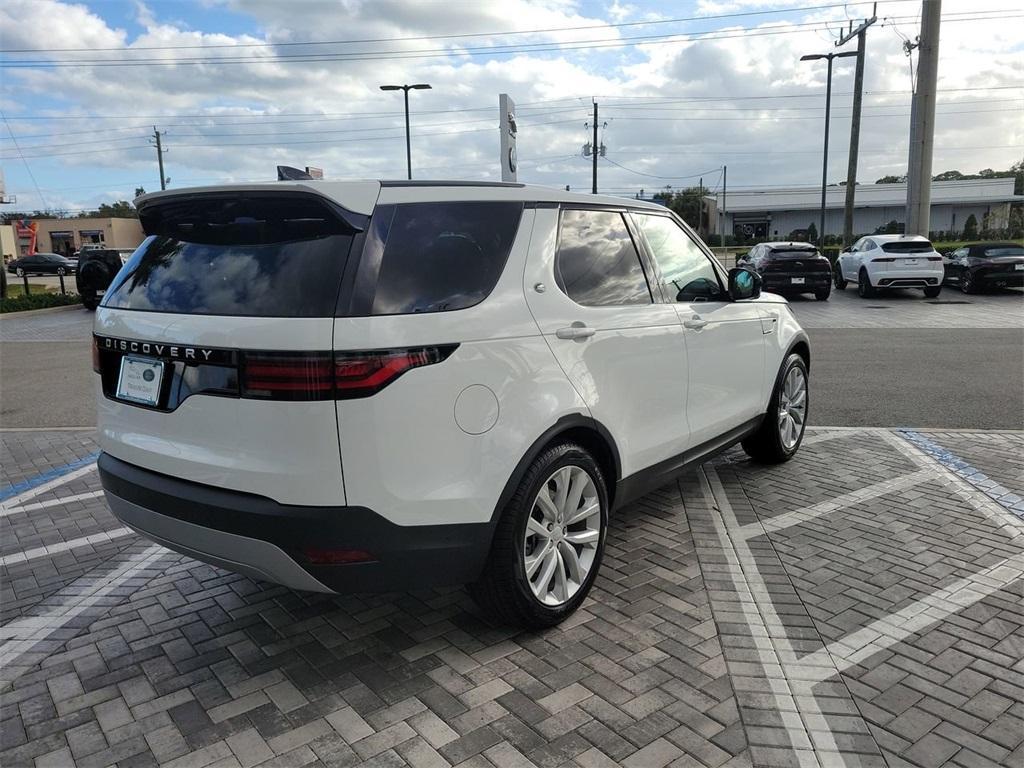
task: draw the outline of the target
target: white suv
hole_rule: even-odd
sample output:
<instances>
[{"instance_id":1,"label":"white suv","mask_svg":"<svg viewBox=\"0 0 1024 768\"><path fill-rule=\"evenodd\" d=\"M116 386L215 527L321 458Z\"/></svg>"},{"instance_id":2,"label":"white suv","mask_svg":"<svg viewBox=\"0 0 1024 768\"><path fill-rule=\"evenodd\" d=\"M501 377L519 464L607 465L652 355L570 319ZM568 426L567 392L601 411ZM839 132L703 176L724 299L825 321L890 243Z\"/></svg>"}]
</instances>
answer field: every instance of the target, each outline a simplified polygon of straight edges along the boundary
<instances>
[{"instance_id":1,"label":"white suv","mask_svg":"<svg viewBox=\"0 0 1024 768\"><path fill-rule=\"evenodd\" d=\"M147 195L137 201L148 238L117 275L95 317L95 343L102 481L114 515L148 538L201 560L300 590L339 592L418 588L445 583L469 583L474 598L497 619L535 627L555 624L581 605L599 570L611 510L739 441L759 461L786 461L800 447L808 406L809 342L782 298L760 293L758 276L741 268L727 273L687 227L660 205L511 184L423 182L304 182L191 189Z\"/></svg>"},{"instance_id":2,"label":"white suv","mask_svg":"<svg viewBox=\"0 0 1024 768\"><path fill-rule=\"evenodd\" d=\"M943 259L927 238L917 235L873 235L861 238L838 256L833 272L834 284L837 289L844 290L848 282L856 282L859 296L872 299L880 290L900 288L922 288L926 298L937 298L941 291L944 275Z\"/></svg>"}]
</instances>

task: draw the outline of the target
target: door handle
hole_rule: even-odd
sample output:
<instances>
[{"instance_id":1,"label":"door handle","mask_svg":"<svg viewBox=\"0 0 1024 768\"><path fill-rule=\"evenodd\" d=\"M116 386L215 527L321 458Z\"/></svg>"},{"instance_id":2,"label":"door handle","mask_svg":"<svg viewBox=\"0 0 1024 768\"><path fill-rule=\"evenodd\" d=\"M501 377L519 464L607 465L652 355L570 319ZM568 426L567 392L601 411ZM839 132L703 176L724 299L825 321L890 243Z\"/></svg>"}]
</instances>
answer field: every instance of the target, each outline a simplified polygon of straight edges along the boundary
<instances>
[{"instance_id":1,"label":"door handle","mask_svg":"<svg viewBox=\"0 0 1024 768\"><path fill-rule=\"evenodd\" d=\"M683 320L684 327L690 329L699 330L705 327L709 321L703 319L697 315L695 315L691 318Z\"/></svg>"},{"instance_id":2,"label":"door handle","mask_svg":"<svg viewBox=\"0 0 1024 768\"><path fill-rule=\"evenodd\" d=\"M571 340L580 340L588 338L592 336L596 333L596 329L588 327L581 323L574 323L572 326L556 330L556 337L560 339Z\"/></svg>"}]
</instances>

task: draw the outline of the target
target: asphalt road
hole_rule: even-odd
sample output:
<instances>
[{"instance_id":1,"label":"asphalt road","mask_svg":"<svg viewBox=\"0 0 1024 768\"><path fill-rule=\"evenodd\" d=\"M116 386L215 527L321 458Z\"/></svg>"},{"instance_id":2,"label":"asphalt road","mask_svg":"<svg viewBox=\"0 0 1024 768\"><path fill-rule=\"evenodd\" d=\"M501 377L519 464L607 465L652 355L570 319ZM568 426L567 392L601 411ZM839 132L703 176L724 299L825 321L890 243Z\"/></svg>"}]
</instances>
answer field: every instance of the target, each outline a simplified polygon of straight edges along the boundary
<instances>
[{"instance_id":1,"label":"asphalt road","mask_svg":"<svg viewBox=\"0 0 1024 768\"><path fill-rule=\"evenodd\" d=\"M923 329L901 328L836 329L810 328L812 351L810 424L818 426L899 426L931 428L1024 429L1024 328ZM94 382L87 334L77 328L78 341L0 341L0 425L5 427L91 426L95 424ZM48 323L64 322L70 315L49 316Z\"/></svg>"},{"instance_id":2,"label":"asphalt road","mask_svg":"<svg viewBox=\"0 0 1024 768\"><path fill-rule=\"evenodd\" d=\"M810 424L824 426L869 426L935 428L1024 429L1024 329L814 329L808 330L812 345Z\"/></svg>"}]
</instances>

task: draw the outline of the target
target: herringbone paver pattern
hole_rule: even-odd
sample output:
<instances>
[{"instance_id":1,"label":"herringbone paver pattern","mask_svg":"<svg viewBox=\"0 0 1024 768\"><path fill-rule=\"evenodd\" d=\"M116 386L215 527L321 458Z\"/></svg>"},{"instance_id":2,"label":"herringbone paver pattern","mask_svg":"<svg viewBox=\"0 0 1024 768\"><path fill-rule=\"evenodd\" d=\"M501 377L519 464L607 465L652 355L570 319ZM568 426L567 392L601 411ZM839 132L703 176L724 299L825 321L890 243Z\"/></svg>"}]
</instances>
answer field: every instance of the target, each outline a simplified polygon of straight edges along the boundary
<instances>
[{"instance_id":1,"label":"herringbone paver pattern","mask_svg":"<svg viewBox=\"0 0 1024 768\"><path fill-rule=\"evenodd\" d=\"M92 471L26 499L9 498L0 518L3 611L0 632L0 760L4 766L477 766L536 766L942 765L1021 765L1024 754L1024 649L1020 533L927 459L883 431L815 431L798 457L784 467L756 467L735 451L682 482L649 495L615 515L601 576L582 610L559 628L533 635L486 624L461 589L385 595L324 596L296 593L202 565L127 534L114 537L120 526L107 512ZM2 433L5 480L22 484L96 451L89 434L24 433ZM1001 449L989 473L1014 472L1013 451ZM895 614L907 631L872 629ZM967 438L955 448L987 451Z\"/></svg>"}]
</instances>

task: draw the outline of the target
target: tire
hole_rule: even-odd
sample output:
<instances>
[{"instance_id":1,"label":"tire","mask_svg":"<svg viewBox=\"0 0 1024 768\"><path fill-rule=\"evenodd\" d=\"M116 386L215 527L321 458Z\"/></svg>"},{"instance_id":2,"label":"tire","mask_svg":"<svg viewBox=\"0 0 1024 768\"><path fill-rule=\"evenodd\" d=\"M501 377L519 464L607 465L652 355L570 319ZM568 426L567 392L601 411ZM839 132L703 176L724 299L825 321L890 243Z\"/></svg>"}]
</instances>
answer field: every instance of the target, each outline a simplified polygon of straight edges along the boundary
<instances>
[{"instance_id":1,"label":"tire","mask_svg":"<svg viewBox=\"0 0 1024 768\"><path fill-rule=\"evenodd\" d=\"M814 294L817 301L827 301L830 296L831 290L830 286L826 286L826 287L816 290Z\"/></svg>"},{"instance_id":2,"label":"tire","mask_svg":"<svg viewBox=\"0 0 1024 768\"><path fill-rule=\"evenodd\" d=\"M89 295L82 295L82 303L85 308L90 311L95 311L98 306L100 300L92 293Z\"/></svg>"},{"instance_id":3,"label":"tire","mask_svg":"<svg viewBox=\"0 0 1024 768\"><path fill-rule=\"evenodd\" d=\"M928 287L923 289L924 296L929 299L936 298L940 295L942 288L941 284L940 286Z\"/></svg>"},{"instance_id":4,"label":"tire","mask_svg":"<svg viewBox=\"0 0 1024 768\"><path fill-rule=\"evenodd\" d=\"M959 282L961 291L965 294L974 294L979 292L978 286L969 270L966 269L961 272L960 280Z\"/></svg>"},{"instance_id":5,"label":"tire","mask_svg":"<svg viewBox=\"0 0 1024 768\"><path fill-rule=\"evenodd\" d=\"M802 357L792 352L784 362L764 419L757 431L743 440L741 444L744 450L754 461L767 464L775 464L787 461L799 450L805 430L809 408L809 391L807 367ZM796 405L788 407L796 398L790 399L795 393L793 386L787 391L791 377L795 380L802 377L803 388L802 409L798 410ZM790 421L796 430L793 434L788 431ZM784 409L786 418L782 418Z\"/></svg>"},{"instance_id":6,"label":"tire","mask_svg":"<svg viewBox=\"0 0 1024 768\"><path fill-rule=\"evenodd\" d=\"M56 272L57 276L62 276L66 275L66 271L64 267L59 267Z\"/></svg>"},{"instance_id":7,"label":"tire","mask_svg":"<svg viewBox=\"0 0 1024 768\"><path fill-rule=\"evenodd\" d=\"M847 285L847 281L843 276L841 267L839 261L837 260L833 269L833 279L835 288L841 291L846 289Z\"/></svg>"},{"instance_id":8,"label":"tire","mask_svg":"<svg viewBox=\"0 0 1024 768\"><path fill-rule=\"evenodd\" d=\"M866 270L863 267L858 274L858 295L862 298L873 298L876 294L875 288L871 285L869 277Z\"/></svg>"},{"instance_id":9,"label":"tire","mask_svg":"<svg viewBox=\"0 0 1024 768\"><path fill-rule=\"evenodd\" d=\"M501 514L486 565L479 579L468 587L469 593L485 613L498 623L536 629L554 626L572 614L585 599L598 573L607 535L609 502L605 479L593 457L578 444L567 442L546 449L532 463ZM538 498L543 491L550 502L553 489L557 498L560 480L570 492L576 490L575 482L585 482L577 510L587 509L596 504L599 508L574 525L580 527L567 532L588 540L579 546L565 542L555 524L557 508L550 504L552 524L543 524L547 518ZM580 567L590 566L584 575L580 569L577 579L572 579L564 547L573 551ZM528 577L527 561L538 546L551 554L537 556L536 570ZM554 537L544 538L548 534L528 533L533 531L553 530ZM559 589L559 573L567 576ZM543 572L551 573L542 585ZM563 524L562 531L570 527Z\"/></svg>"},{"instance_id":10,"label":"tire","mask_svg":"<svg viewBox=\"0 0 1024 768\"><path fill-rule=\"evenodd\" d=\"M20 267L16 267L16 275L19 277L23 277L25 273L24 274L24 270Z\"/></svg>"}]
</instances>

